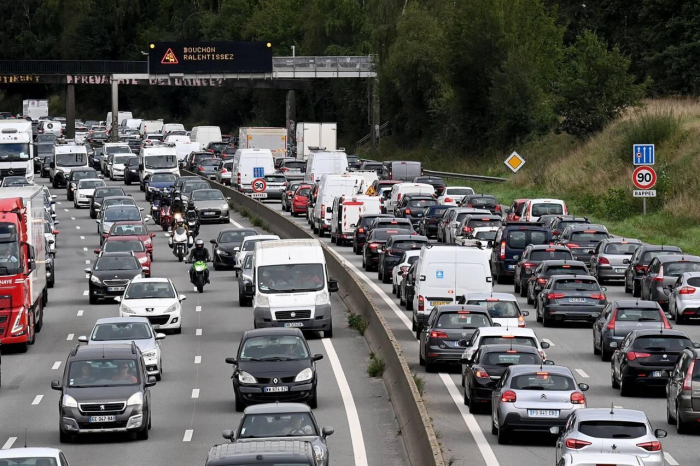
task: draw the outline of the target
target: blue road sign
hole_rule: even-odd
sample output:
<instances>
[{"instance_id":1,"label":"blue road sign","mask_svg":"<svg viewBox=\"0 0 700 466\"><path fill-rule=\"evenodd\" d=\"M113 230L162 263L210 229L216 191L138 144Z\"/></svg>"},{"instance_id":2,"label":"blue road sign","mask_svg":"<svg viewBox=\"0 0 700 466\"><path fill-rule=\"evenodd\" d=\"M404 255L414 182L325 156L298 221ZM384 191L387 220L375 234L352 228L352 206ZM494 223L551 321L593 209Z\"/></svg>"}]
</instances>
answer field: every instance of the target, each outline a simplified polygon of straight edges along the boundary
<instances>
[{"instance_id":1,"label":"blue road sign","mask_svg":"<svg viewBox=\"0 0 700 466\"><path fill-rule=\"evenodd\" d=\"M642 165L655 165L655 148L654 144L633 144L633 165L637 166Z\"/></svg>"},{"instance_id":2,"label":"blue road sign","mask_svg":"<svg viewBox=\"0 0 700 466\"><path fill-rule=\"evenodd\" d=\"M265 176L264 171L264 167L254 167L254 178L261 178Z\"/></svg>"}]
</instances>

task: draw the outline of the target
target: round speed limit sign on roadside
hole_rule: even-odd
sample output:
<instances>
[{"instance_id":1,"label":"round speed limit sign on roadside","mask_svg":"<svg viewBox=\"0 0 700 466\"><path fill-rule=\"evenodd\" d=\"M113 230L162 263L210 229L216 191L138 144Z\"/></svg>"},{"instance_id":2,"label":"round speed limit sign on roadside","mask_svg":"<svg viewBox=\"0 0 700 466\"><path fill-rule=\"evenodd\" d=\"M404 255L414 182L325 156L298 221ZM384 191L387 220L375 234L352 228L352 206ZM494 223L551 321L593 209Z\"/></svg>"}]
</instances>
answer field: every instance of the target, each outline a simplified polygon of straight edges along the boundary
<instances>
[{"instance_id":1,"label":"round speed limit sign on roadside","mask_svg":"<svg viewBox=\"0 0 700 466\"><path fill-rule=\"evenodd\" d=\"M655 170L650 166L639 166L634 170L633 175L633 182L636 188L642 190L646 190L651 188L655 186L657 180L657 176Z\"/></svg>"},{"instance_id":2,"label":"round speed limit sign on roadside","mask_svg":"<svg viewBox=\"0 0 700 466\"><path fill-rule=\"evenodd\" d=\"M261 178L258 178L253 180L251 186L254 193L261 193L265 191L267 186L267 185L265 180Z\"/></svg>"}]
</instances>

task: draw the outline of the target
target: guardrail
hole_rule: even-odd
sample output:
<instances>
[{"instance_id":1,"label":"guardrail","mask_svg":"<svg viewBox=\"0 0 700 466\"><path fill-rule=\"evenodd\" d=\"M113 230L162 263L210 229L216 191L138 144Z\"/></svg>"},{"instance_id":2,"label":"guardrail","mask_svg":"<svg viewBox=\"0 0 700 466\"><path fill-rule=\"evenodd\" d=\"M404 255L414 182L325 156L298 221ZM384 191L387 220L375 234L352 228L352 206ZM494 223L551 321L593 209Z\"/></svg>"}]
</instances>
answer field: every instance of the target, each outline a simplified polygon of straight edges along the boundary
<instances>
[{"instance_id":1,"label":"guardrail","mask_svg":"<svg viewBox=\"0 0 700 466\"><path fill-rule=\"evenodd\" d=\"M368 324L364 337L368 345L375 355L385 361L386 367L383 377L401 432L411 465L416 466L445 466L444 459L428 413L414 380L400 345L386 321L363 284L345 264L345 260L326 245L321 242L324 249L329 275L337 280L340 288L339 295L349 309L361 316ZM283 238L315 238L311 233L285 216L257 201L229 187L210 181L211 186L218 189L236 205L246 209L266 222L272 232ZM182 176L192 176L196 174L181 169Z\"/></svg>"},{"instance_id":2,"label":"guardrail","mask_svg":"<svg viewBox=\"0 0 700 466\"><path fill-rule=\"evenodd\" d=\"M470 180L485 182L493 182L500 183L508 181L507 178L485 176L445 172L429 170L423 170L424 175L434 175L442 177L443 179L447 179L451 178L455 179Z\"/></svg>"}]
</instances>

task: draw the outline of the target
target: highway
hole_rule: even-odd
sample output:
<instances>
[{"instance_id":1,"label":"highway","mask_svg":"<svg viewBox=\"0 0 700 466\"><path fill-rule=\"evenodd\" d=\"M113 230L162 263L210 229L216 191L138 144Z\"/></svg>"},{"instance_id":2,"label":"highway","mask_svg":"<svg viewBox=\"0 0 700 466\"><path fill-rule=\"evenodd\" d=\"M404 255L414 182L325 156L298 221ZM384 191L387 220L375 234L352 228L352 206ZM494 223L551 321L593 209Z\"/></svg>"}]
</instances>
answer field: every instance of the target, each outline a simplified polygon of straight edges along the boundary
<instances>
[{"instance_id":1,"label":"highway","mask_svg":"<svg viewBox=\"0 0 700 466\"><path fill-rule=\"evenodd\" d=\"M206 286L203 294L197 293L189 282L187 264L178 262L167 245L167 239L162 230L151 222L146 225L155 232L152 277L170 277L179 292L188 296L183 305L183 330L181 335L168 335L163 342L163 380L153 387L153 427L148 441L136 441L124 436L109 435L81 437L73 444L59 444L59 393L50 389L51 381L62 377L66 357L81 335L88 335L97 318L118 316L118 304L104 301L96 305L88 305L88 284L84 270L93 262L99 242L95 221L90 219L87 209L75 210L62 189L51 192L58 195L56 210L60 221L56 262L56 287L50 290L44 328L26 355L4 350L2 358L2 386L0 390L0 448L6 449L25 445L62 448L72 466L106 465L121 466L140 464L159 465L204 464L209 447L223 441L221 431L237 427L241 414L235 412L231 379L232 368L223 361L226 356L234 356L242 333L252 327L252 307L239 308L236 280L233 271L211 271L211 285ZM313 411L320 426L332 425L336 431L328 440L333 465L404 465L409 464L384 382L366 375L369 350L363 337L347 326L346 310L340 298L333 297L334 338L324 340L317 334L307 335L312 352L323 354L324 358L317 363L319 378L319 408ZM247 220L233 214L232 225L203 225L199 235L207 247L220 229L235 226L251 227ZM119 180L107 184L123 186L148 213L148 205L137 185L125 186Z\"/></svg>"}]
</instances>

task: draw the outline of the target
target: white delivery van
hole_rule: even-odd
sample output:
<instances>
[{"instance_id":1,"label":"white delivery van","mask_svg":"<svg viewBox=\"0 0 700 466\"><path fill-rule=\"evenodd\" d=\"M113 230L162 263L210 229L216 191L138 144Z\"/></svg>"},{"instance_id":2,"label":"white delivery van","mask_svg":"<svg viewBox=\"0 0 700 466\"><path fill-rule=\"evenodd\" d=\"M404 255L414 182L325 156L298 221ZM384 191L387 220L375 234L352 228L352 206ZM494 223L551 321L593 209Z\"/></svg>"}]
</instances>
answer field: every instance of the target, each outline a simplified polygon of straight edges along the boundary
<instances>
[{"instance_id":1,"label":"white delivery van","mask_svg":"<svg viewBox=\"0 0 700 466\"><path fill-rule=\"evenodd\" d=\"M142 137L146 136L147 134L160 133L162 132L163 124L163 119L159 120L142 120L139 127L139 131Z\"/></svg>"},{"instance_id":2,"label":"white delivery van","mask_svg":"<svg viewBox=\"0 0 700 466\"><path fill-rule=\"evenodd\" d=\"M326 231L330 232L331 228L332 211L334 199L339 196L352 196L360 194L364 192L363 187L364 180L361 176L357 176L353 174L347 174L343 175L324 175L318 182L319 187L311 218L313 231L322 237Z\"/></svg>"},{"instance_id":3,"label":"white delivery van","mask_svg":"<svg viewBox=\"0 0 700 466\"><path fill-rule=\"evenodd\" d=\"M32 126L32 122L22 119L7 119L5 120L0 120L0 152L2 156L0 159L0 179L6 176L19 175L24 175L30 183L34 181L34 146L32 143L33 137Z\"/></svg>"},{"instance_id":4,"label":"white delivery van","mask_svg":"<svg viewBox=\"0 0 700 466\"><path fill-rule=\"evenodd\" d=\"M30 117L32 120L36 121L43 117L48 116L48 100L42 99L28 99L23 101L23 111L22 115Z\"/></svg>"},{"instance_id":5,"label":"white delivery van","mask_svg":"<svg viewBox=\"0 0 700 466\"><path fill-rule=\"evenodd\" d=\"M167 172L179 175L179 168L176 150L174 144L165 144L158 142L147 142L142 145L139 154L139 173L140 187L141 191L145 191L145 185L152 174L156 172L161 173Z\"/></svg>"},{"instance_id":6,"label":"white delivery van","mask_svg":"<svg viewBox=\"0 0 700 466\"><path fill-rule=\"evenodd\" d=\"M387 213L393 214L396 206L402 197L408 194L415 195L434 195L435 193L434 187L428 184L420 183L401 183L393 185L388 204L386 207Z\"/></svg>"},{"instance_id":7,"label":"white delivery van","mask_svg":"<svg viewBox=\"0 0 700 466\"><path fill-rule=\"evenodd\" d=\"M169 132L176 131L185 131L184 125L179 123L166 123L165 125L164 123L161 132L164 134L168 134Z\"/></svg>"},{"instance_id":8,"label":"white delivery van","mask_svg":"<svg viewBox=\"0 0 700 466\"><path fill-rule=\"evenodd\" d=\"M282 127L239 127L239 138L238 147L242 149L246 148L269 149L272 153L274 157L285 157L287 150L287 129Z\"/></svg>"},{"instance_id":9,"label":"white delivery van","mask_svg":"<svg viewBox=\"0 0 700 466\"><path fill-rule=\"evenodd\" d=\"M127 129L135 130L139 130L142 120L142 119L127 118L123 120L122 120L120 124L123 127Z\"/></svg>"},{"instance_id":10,"label":"white delivery van","mask_svg":"<svg viewBox=\"0 0 700 466\"><path fill-rule=\"evenodd\" d=\"M195 142L199 144L199 150L205 149L210 142L218 142L222 140L220 127L216 126L196 126L198 127L193 127L190 135L191 141Z\"/></svg>"},{"instance_id":11,"label":"white delivery van","mask_svg":"<svg viewBox=\"0 0 700 466\"><path fill-rule=\"evenodd\" d=\"M540 217L544 215L568 215L567 206L563 200L555 199L532 199L527 201L521 221L528 222L538 222Z\"/></svg>"},{"instance_id":12,"label":"white delivery van","mask_svg":"<svg viewBox=\"0 0 700 466\"><path fill-rule=\"evenodd\" d=\"M352 173L354 175L362 176L364 180L365 192L372 186L374 182L378 180L378 175L376 171L372 170L353 170Z\"/></svg>"},{"instance_id":13,"label":"white delivery van","mask_svg":"<svg viewBox=\"0 0 700 466\"><path fill-rule=\"evenodd\" d=\"M165 134L164 132L163 142L168 143L187 142L191 142L191 140L190 136L179 134Z\"/></svg>"},{"instance_id":14,"label":"white delivery van","mask_svg":"<svg viewBox=\"0 0 700 466\"><path fill-rule=\"evenodd\" d=\"M347 242L352 243L355 228L361 216L367 215L380 214L381 210L380 198L376 196L361 195L349 196L344 195L335 198L332 209L331 231L330 232L331 242L341 245Z\"/></svg>"},{"instance_id":15,"label":"white delivery van","mask_svg":"<svg viewBox=\"0 0 700 466\"><path fill-rule=\"evenodd\" d=\"M253 193L252 186L252 180L262 178L267 175L271 175L275 173L274 164L274 159L272 153L269 149L243 149L238 151L234 159L234 172L236 185L239 191L245 193L250 194L254 197L259 198L263 198L267 197L265 193Z\"/></svg>"},{"instance_id":16,"label":"white delivery van","mask_svg":"<svg viewBox=\"0 0 700 466\"><path fill-rule=\"evenodd\" d=\"M340 175L346 173L348 169L347 154L343 151L328 151L315 148L311 148L308 156L304 182L309 184L313 184L319 181L323 175L327 174L332 175Z\"/></svg>"},{"instance_id":17,"label":"white delivery van","mask_svg":"<svg viewBox=\"0 0 700 466\"><path fill-rule=\"evenodd\" d=\"M299 328L301 330L324 331L324 338L331 338L333 334L330 293L338 290L337 282L329 278L323 249L319 241L312 239L291 239L285 240L261 242L255 245L253 263L253 284L248 286L253 289L254 328L275 327Z\"/></svg>"},{"instance_id":18,"label":"white delivery van","mask_svg":"<svg viewBox=\"0 0 700 466\"><path fill-rule=\"evenodd\" d=\"M123 111L119 111L117 117L117 125L124 120L133 119L132 112ZM111 131L112 123L112 113L111 111L107 113L107 117L105 123L106 129L108 132Z\"/></svg>"},{"instance_id":19,"label":"white delivery van","mask_svg":"<svg viewBox=\"0 0 700 466\"><path fill-rule=\"evenodd\" d=\"M77 143L71 140L58 140L53 148L53 157L50 166L49 177L54 188L58 188L65 185L68 178L72 170L90 168L90 163L85 145Z\"/></svg>"},{"instance_id":20,"label":"white delivery van","mask_svg":"<svg viewBox=\"0 0 700 466\"><path fill-rule=\"evenodd\" d=\"M487 255L481 249L474 247L449 246L435 245L422 248L416 267L416 276L413 304L413 330L419 332L424 325L433 307L440 305L454 304L462 297L469 293L489 293L492 289L492 279Z\"/></svg>"},{"instance_id":21,"label":"white delivery van","mask_svg":"<svg viewBox=\"0 0 700 466\"><path fill-rule=\"evenodd\" d=\"M180 137L187 138L187 141L183 141L177 140L175 142L171 142L169 138L167 142L169 144L174 144L176 152L177 157L179 162L183 162L188 154L199 151L199 147L198 143L190 141L188 136L178 136Z\"/></svg>"},{"instance_id":22,"label":"white delivery van","mask_svg":"<svg viewBox=\"0 0 700 466\"><path fill-rule=\"evenodd\" d=\"M337 150L337 123L309 123L301 122L296 124L296 134L297 150L296 157L301 160L307 160L310 147L324 147L331 152Z\"/></svg>"}]
</instances>

